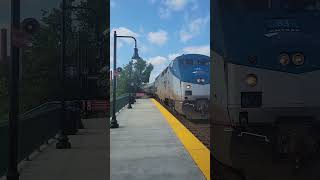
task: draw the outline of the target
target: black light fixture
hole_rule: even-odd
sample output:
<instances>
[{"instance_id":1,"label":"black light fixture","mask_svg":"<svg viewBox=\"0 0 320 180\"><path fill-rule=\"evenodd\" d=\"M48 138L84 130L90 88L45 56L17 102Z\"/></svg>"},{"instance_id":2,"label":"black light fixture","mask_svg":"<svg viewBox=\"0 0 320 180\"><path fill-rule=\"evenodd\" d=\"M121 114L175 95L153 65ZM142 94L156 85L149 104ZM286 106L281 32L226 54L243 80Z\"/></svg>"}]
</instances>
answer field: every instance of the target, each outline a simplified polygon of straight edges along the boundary
<instances>
[{"instance_id":1,"label":"black light fixture","mask_svg":"<svg viewBox=\"0 0 320 180\"><path fill-rule=\"evenodd\" d=\"M33 34L38 31L39 31L40 27L40 25L38 21L36 19L32 18L28 18L24 19L21 25L22 25L22 29L29 34Z\"/></svg>"},{"instance_id":2,"label":"black light fixture","mask_svg":"<svg viewBox=\"0 0 320 180\"><path fill-rule=\"evenodd\" d=\"M134 48L134 53L132 57L133 60L136 60L141 59L139 56L137 47Z\"/></svg>"}]
</instances>

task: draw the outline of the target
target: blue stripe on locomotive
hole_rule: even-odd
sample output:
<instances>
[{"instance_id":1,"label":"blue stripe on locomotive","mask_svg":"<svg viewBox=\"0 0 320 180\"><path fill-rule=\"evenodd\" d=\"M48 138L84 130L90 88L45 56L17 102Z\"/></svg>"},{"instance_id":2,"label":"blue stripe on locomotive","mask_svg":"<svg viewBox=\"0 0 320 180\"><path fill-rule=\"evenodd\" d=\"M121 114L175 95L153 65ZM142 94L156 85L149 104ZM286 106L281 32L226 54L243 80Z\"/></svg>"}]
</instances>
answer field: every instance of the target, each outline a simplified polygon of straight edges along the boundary
<instances>
[{"instance_id":1,"label":"blue stripe on locomotive","mask_svg":"<svg viewBox=\"0 0 320 180\"><path fill-rule=\"evenodd\" d=\"M197 54L187 54L178 57L171 63L173 63L171 67L169 65L169 70L179 79L183 82L185 82L197 84L209 84L210 82L210 59L208 56ZM182 63L186 60L192 60L194 64L188 64ZM198 79L201 78L205 80L205 82L197 82L197 78ZM203 65L199 65L198 61L199 62L205 63ZM205 62L209 62L206 65Z\"/></svg>"}]
</instances>

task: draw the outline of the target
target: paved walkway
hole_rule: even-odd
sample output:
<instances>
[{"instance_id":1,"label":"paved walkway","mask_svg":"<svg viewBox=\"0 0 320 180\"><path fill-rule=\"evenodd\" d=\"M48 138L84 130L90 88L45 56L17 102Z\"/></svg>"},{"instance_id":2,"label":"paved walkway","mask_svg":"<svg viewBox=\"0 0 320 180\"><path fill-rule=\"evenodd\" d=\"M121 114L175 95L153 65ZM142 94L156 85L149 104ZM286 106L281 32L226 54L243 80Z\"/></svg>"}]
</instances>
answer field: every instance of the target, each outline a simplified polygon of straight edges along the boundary
<instances>
[{"instance_id":1,"label":"paved walkway","mask_svg":"<svg viewBox=\"0 0 320 180\"><path fill-rule=\"evenodd\" d=\"M196 180L201 180L205 179L203 175L170 127L160 112L150 99L138 99L136 103L133 105L133 109L125 109L118 114L117 118L120 128L110 130L110 143L111 157L110 161L111 165L111 180Z\"/></svg>"},{"instance_id":2,"label":"paved walkway","mask_svg":"<svg viewBox=\"0 0 320 180\"><path fill-rule=\"evenodd\" d=\"M82 120L86 129L79 130L79 134L75 135L69 136L72 145L72 149L61 150L55 149L55 142L51 142L49 146L45 147L42 152L41 152L33 156L30 161L22 162L20 173L20 180L109 180L109 166L108 162L109 154L107 151L107 145L109 140L108 135L107 118L91 119Z\"/></svg>"}]
</instances>

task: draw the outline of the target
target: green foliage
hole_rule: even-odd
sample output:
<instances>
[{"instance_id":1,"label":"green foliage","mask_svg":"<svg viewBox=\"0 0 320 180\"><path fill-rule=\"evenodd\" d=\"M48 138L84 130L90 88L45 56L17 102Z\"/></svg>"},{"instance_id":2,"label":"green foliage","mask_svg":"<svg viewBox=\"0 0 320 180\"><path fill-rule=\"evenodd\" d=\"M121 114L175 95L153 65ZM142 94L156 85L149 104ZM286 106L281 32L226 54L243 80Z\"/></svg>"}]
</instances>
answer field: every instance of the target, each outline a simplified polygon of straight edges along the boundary
<instances>
[{"instance_id":1,"label":"green foliage","mask_svg":"<svg viewBox=\"0 0 320 180\"><path fill-rule=\"evenodd\" d=\"M142 87L143 83L148 83L151 72L153 70L153 66L152 64L148 64L145 60L141 59L137 59L139 60L131 60L128 64L123 67L123 70L117 80L117 96L130 92L138 92Z\"/></svg>"},{"instance_id":2,"label":"green foliage","mask_svg":"<svg viewBox=\"0 0 320 180\"><path fill-rule=\"evenodd\" d=\"M42 10L42 17L40 20L40 30L32 36L32 47L22 49L21 54L22 70L20 76L20 112L22 113L47 101L56 100L60 99L62 91L61 87L60 74L61 67L60 66L61 22L61 9L54 8L47 11ZM66 20L66 35L67 39L66 44L66 65L70 64L74 65L78 59L84 64L85 55L87 60L88 66L91 71L96 71L100 68L96 60L98 49L95 45L94 40L96 43L95 29L96 17L87 11L83 10L72 11L68 9ZM8 113L8 65L9 59L8 62L1 62L0 67L0 117L7 117ZM106 20L106 13L103 7L104 1L88 1L81 1L80 6L89 7L98 12L99 30L101 33L104 27L102 26ZM100 74L102 86L107 87L107 84L105 74ZM79 58L77 55L79 35L81 35L81 48ZM69 0L70 5L75 0Z\"/></svg>"}]
</instances>

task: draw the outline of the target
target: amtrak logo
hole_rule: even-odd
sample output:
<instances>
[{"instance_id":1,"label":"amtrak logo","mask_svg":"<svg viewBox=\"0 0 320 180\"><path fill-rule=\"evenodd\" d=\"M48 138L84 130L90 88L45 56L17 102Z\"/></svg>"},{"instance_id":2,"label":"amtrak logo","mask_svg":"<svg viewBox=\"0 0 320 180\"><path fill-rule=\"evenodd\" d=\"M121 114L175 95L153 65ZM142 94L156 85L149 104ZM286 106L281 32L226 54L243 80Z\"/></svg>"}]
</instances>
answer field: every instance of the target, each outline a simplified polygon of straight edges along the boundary
<instances>
[{"instance_id":1,"label":"amtrak logo","mask_svg":"<svg viewBox=\"0 0 320 180\"><path fill-rule=\"evenodd\" d=\"M205 72L199 67L196 68L195 67L193 72L192 73L194 74L201 73Z\"/></svg>"}]
</instances>

